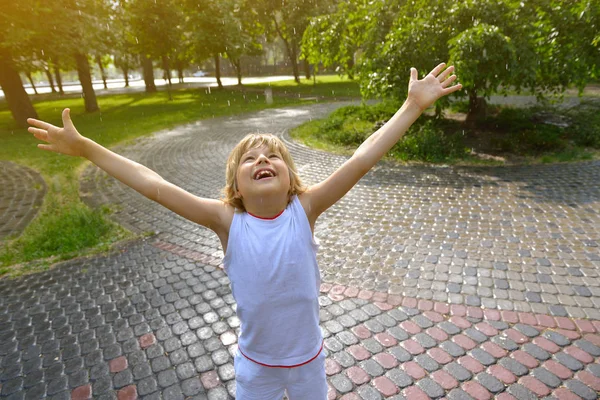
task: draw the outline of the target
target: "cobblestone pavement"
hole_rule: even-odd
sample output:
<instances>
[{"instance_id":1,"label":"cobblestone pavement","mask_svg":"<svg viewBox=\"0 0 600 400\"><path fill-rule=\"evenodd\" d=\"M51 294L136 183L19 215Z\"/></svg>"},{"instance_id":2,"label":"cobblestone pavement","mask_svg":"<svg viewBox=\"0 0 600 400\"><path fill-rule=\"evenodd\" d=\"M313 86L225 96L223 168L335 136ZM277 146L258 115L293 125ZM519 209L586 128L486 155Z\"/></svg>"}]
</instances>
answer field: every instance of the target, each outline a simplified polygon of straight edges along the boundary
<instances>
[{"instance_id":1,"label":"cobblestone pavement","mask_svg":"<svg viewBox=\"0 0 600 400\"><path fill-rule=\"evenodd\" d=\"M23 166L7 161L0 161L0 185L2 189L0 192L0 241L8 237L18 236L37 213L38 209L41 205L46 191L46 185L39 173Z\"/></svg>"},{"instance_id":2,"label":"cobblestone pavement","mask_svg":"<svg viewBox=\"0 0 600 400\"><path fill-rule=\"evenodd\" d=\"M558 399L595 399L600 389L600 319L595 310L600 296L597 272L599 265L599 162L568 165L494 168L401 167L382 163L319 221L315 231L322 244L319 258L323 279L320 299L330 399L528 399L542 397ZM0 398L115 399L229 399L235 397L233 359L240 327L228 279L220 268L222 255L215 236L142 198L91 167L81 182L83 194L90 204L117 203L117 220L136 230L161 232L150 240L133 243L105 257L69 261L52 270L14 280L0 280ZM256 130L277 132L328 112L336 105L319 105L295 109L266 111L240 117L206 121L156 135L118 152L143 162L171 181L201 196L217 197L224 180L224 158L243 134ZM312 185L346 159L288 143L305 182Z\"/></svg>"}]
</instances>

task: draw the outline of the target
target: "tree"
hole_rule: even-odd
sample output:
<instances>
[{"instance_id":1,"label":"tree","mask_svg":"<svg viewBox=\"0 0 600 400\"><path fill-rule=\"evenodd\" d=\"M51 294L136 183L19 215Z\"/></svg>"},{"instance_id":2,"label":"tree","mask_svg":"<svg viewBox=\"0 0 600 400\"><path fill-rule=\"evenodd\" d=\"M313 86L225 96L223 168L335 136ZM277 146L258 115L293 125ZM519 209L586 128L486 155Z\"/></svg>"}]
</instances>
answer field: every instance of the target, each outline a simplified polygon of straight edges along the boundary
<instances>
[{"instance_id":1,"label":"tree","mask_svg":"<svg viewBox=\"0 0 600 400\"><path fill-rule=\"evenodd\" d=\"M37 22L39 17L43 10L33 8L33 4L27 0L15 2L8 2L0 8L0 85L4 93L9 108L14 119L18 125L24 127L28 126L26 118L38 118L37 114L24 88L17 69L16 60L25 53L31 54L33 41L38 32L35 24L29 23L32 21Z\"/></svg>"}]
</instances>

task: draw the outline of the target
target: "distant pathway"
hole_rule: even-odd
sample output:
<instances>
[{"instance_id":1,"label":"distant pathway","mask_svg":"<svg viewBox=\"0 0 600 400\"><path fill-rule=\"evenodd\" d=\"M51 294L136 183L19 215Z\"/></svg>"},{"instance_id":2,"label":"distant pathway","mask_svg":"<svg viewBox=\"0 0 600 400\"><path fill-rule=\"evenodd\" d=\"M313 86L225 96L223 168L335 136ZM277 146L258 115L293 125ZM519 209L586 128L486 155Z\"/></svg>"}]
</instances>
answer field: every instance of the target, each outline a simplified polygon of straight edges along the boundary
<instances>
[{"instance_id":1,"label":"distant pathway","mask_svg":"<svg viewBox=\"0 0 600 400\"><path fill-rule=\"evenodd\" d=\"M8 161L0 161L0 241L9 237L16 237L21 233L37 213L42 203L46 190L46 185L39 173L30 169Z\"/></svg>"}]
</instances>

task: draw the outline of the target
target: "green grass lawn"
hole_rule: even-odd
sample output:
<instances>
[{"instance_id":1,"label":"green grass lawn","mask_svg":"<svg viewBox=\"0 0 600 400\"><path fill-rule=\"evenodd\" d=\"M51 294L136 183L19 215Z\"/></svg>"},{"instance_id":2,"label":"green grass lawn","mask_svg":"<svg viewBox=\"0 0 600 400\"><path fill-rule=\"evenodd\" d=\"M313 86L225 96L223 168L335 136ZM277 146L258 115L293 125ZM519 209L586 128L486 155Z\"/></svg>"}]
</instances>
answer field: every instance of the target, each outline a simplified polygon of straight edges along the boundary
<instances>
[{"instance_id":1,"label":"green grass lawn","mask_svg":"<svg viewBox=\"0 0 600 400\"><path fill-rule=\"evenodd\" d=\"M165 90L151 94L139 93L98 96L99 112L85 113L82 98L64 98L44 96L33 102L40 119L62 127L61 113L64 108L70 108L72 119L79 132L106 147L112 147L155 132L202 119L256 111L267 108L289 106L308 103L301 97L318 96L323 100L335 100L338 96L359 97L358 84L354 82L344 81L337 77L319 77L316 86L307 82L297 85L293 80L273 83L274 103L267 105L263 94L253 89L263 90L267 85L248 85L246 93L236 88L222 90L199 88L172 91L173 101L169 100ZM131 233L110 221L108 208L98 212L90 209L79 200L78 176L87 163L85 159L66 156L40 150L35 146L39 142L25 129L16 126L5 102L1 102L0 107L0 160L6 160L30 167L40 172L47 184L48 190L41 210L20 237L0 244L0 275L14 276L47 268L56 261L99 252L109 249L113 243L133 237Z\"/></svg>"}]
</instances>

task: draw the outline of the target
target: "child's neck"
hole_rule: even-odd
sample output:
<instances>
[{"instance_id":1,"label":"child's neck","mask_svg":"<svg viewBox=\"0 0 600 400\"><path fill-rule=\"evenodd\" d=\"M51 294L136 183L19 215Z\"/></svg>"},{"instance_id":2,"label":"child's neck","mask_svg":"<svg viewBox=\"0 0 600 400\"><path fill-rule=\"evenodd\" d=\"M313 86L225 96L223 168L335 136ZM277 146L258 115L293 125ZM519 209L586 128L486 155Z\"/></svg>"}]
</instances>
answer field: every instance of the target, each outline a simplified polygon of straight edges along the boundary
<instances>
[{"instance_id":1,"label":"child's neck","mask_svg":"<svg viewBox=\"0 0 600 400\"><path fill-rule=\"evenodd\" d=\"M278 216L287 207L289 198L287 194L283 197L275 196L262 197L250 200L251 199L244 199L244 206L247 212L257 217L269 219Z\"/></svg>"}]
</instances>

